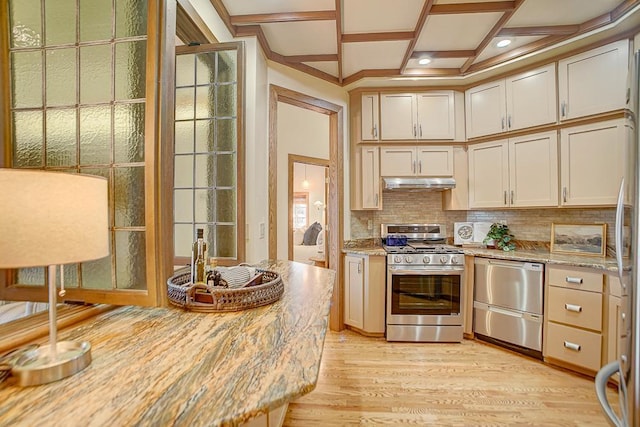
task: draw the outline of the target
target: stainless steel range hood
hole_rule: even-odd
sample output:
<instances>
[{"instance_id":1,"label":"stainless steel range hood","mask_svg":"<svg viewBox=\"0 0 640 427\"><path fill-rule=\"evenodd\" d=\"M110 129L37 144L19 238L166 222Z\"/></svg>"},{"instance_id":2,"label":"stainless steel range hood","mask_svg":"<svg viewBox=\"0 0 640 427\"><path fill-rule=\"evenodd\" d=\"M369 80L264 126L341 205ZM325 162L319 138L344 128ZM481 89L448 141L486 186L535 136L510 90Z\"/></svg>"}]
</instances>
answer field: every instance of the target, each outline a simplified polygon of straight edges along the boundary
<instances>
[{"instance_id":1,"label":"stainless steel range hood","mask_svg":"<svg viewBox=\"0 0 640 427\"><path fill-rule=\"evenodd\" d=\"M442 191L455 188L456 184L454 178L384 178L385 189L394 190L421 190Z\"/></svg>"}]
</instances>

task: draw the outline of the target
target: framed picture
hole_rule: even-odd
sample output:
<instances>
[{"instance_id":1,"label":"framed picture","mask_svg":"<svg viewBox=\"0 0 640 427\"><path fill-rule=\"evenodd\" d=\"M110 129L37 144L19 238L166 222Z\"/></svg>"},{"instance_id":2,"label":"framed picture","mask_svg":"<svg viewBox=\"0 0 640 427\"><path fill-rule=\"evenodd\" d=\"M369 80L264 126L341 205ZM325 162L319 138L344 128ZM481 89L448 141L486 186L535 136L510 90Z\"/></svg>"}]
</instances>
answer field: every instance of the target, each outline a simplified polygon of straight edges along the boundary
<instances>
[{"instance_id":1,"label":"framed picture","mask_svg":"<svg viewBox=\"0 0 640 427\"><path fill-rule=\"evenodd\" d=\"M590 256L605 256L606 252L606 224L558 224L552 223L551 242L551 253L557 253Z\"/></svg>"}]
</instances>

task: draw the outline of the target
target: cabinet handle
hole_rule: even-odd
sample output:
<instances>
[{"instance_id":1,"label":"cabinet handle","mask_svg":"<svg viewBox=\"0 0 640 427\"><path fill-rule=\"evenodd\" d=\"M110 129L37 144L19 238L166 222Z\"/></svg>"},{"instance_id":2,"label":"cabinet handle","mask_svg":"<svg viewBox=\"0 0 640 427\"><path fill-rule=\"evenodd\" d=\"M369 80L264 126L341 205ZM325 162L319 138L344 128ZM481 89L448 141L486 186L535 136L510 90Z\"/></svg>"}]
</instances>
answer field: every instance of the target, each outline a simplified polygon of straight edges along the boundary
<instances>
[{"instance_id":1,"label":"cabinet handle","mask_svg":"<svg viewBox=\"0 0 640 427\"><path fill-rule=\"evenodd\" d=\"M511 128L511 115L508 116L507 125L510 130Z\"/></svg>"},{"instance_id":2,"label":"cabinet handle","mask_svg":"<svg viewBox=\"0 0 640 427\"><path fill-rule=\"evenodd\" d=\"M416 125L414 125L413 128L413 133L414 137L417 137L417 132Z\"/></svg>"},{"instance_id":3,"label":"cabinet handle","mask_svg":"<svg viewBox=\"0 0 640 427\"><path fill-rule=\"evenodd\" d=\"M379 196L376 192L375 197L375 205L376 207L378 206L378 202Z\"/></svg>"},{"instance_id":4,"label":"cabinet handle","mask_svg":"<svg viewBox=\"0 0 640 427\"><path fill-rule=\"evenodd\" d=\"M512 189L510 192L510 204L513 205L514 203L514 192Z\"/></svg>"},{"instance_id":5,"label":"cabinet handle","mask_svg":"<svg viewBox=\"0 0 640 427\"><path fill-rule=\"evenodd\" d=\"M507 192L508 191L504 190L504 204L507 205Z\"/></svg>"},{"instance_id":6,"label":"cabinet handle","mask_svg":"<svg viewBox=\"0 0 640 427\"><path fill-rule=\"evenodd\" d=\"M568 349L576 351L580 351L581 350L581 346L578 344L573 343L566 341L564 341L564 347Z\"/></svg>"},{"instance_id":7,"label":"cabinet handle","mask_svg":"<svg viewBox=\"0 0 640 427\"><path fill-rule=\"evenodd\" d=\"M562 195L563 199L563 202L566 203L567 201L567 191L566 187L563 187L563 192L562 190L563 197Z\"/></svg>"},{"instance_id":8,"label":"cabinet handle","mask_svg":"<svg viewBox=\"0 0 640 427\"><path fill-rule=\"evenodd\" d=\"M359 275L362 271L361 270L361 264L359 261L358 266L358 273Z\"/></svg>"},{"instance_id":9,"label":"cabinet handle","mask_svg":"<svg viewBox=\"0 0 640 427\"><path fill-rule=\"evenodd\" d=\"M578 305L570 304L566 303L565 305L565 309L568 311L579 313L582 312L582 307Z\"/></svg>"},{"instance_id":10,"label":"cabinet handle","mask_svg":"<svg viewBox=\"0 0 640 427\"><path fill-rule=\"evenodd\" d=\"M412 161L412 173L414 173L415 175L416 171L416 161L414 161L416 160Z\"/></svg>"},{"instance_id":11,"label":"cabinet handle","mask_svg":"<svg viewBox=\"0 0 640 427\"><path fill-rule=\"evenodd\" d=\"M565 117L566 109L566 104L564 100L561 104L561 117Z\"/></svg>"},{"instance_id":12,"label":"cabinet handle","mask_svg":"<svg viewBox=\"0 0 640 427\"><path fill-rule=\"evenodd\" d=\"M577 284L581 284L583 283L583 279L579 277L575 277L567 276L565 280L566 280L567 283Z\"/></svg>"},{"instance_id":13,"label":"cabinet handle","mask_svg":"<svg viewBox=\"0 0 640 427\"><path fill-rule=\"evenodd\" d=\"M418 162L418 169L419 173L422 173L422 162L420 159Z\"/></svg>"},{"instance_id":14,"label":"cabinet handle","mask_svg":"<svg viewBox=\"0 0 640 427\"><path fill-rule=\"evenodd\" d=\"M422 137L422 127L420 123L419 128L419 135L421 139Z\"/></svg>"},{"instance_id":15,"label":"cabinet handle","mask_svg":"<svg viewBox=\"0 0 640 427\"><path fill-rule=\"evenodd\" d=\"M373 137L376 138L378 137L377 126L378 125L374 125L373 130Z\"/></svg>"},{"instance_id":16,"label":"cabinet handle","mask_svg":"<svg viewBox=\"0 0 640 427\"><path fill-rule=\"evenodd\" d=\"M502 117L501 122L501 127L503 131L505 128L505 119L506 118Z\"/></svg>"}]
</instances>

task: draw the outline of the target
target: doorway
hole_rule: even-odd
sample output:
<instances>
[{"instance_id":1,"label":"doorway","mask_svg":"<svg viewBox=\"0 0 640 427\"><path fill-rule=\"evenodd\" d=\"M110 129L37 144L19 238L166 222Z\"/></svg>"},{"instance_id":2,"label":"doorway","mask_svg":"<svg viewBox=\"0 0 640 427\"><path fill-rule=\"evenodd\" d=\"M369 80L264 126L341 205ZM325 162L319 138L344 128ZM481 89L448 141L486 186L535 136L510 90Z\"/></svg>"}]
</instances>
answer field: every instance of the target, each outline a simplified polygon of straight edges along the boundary
<instances>
[{"instance_id":1,"label":"doorway","mask_svg":"<svg viewBox=\"0 0 640 427\"><path fill-rule=\"evenodd\" d=\"M329 268L333 268L329 264L327 239L328 235L327 218L329 170L329 161L324 159L306 157L290 154L288 157L289 169L288 202L289 200L288 219L288 260Z\"/></svg>"},{"instance_id":2,"label":"doorway","mask_svg":"<svg viewBox=\"0 0 640 427\"><path fill-rule=\"evenodd\" d=\"M284 103L323 114L328 116L329 131L328 182L326 219L328 232L327 243L327 259L330 266L336 273L336 280L334 286L330 311L329 326L331 330L339 330L343 328L342 278L341 257L343 230L343 209L342 202L344 198L343 190L344 186L342 169L344 148L343 127L344 120L343 107L335 104L275 85L270 85L269 112L269 200L268 204L269 218L269 259L276 259L278 251L278 217L279 213L278 204L278 137L277 133L278 113L278 103ZM281 215L287 215L286 206L280 206Z\"/></svg>"}]
</instances>

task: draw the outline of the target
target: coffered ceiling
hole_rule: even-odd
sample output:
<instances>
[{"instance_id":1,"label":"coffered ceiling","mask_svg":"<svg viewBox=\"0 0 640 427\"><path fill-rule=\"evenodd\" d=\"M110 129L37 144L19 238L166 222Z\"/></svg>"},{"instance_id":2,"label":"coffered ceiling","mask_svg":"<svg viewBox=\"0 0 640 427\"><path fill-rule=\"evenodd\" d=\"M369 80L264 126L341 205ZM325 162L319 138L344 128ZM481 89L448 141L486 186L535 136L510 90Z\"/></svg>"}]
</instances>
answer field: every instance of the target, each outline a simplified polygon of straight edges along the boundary
<instances>
[{"instance_id":1,"label":"coffered ceiling","mask_svg":"<svg viewBox=\"0 0 640 427\"><path fill-rule=\"evenodd\" d=\"M612 27L631 17L640 23L640 0L526 0L504 1L481 0L210 0L232 34L238 37L255 35L269 59L342 86L352 85L364 79L412 77L453 78L469 75L564 43ZM634 23L618 29L630 33L640 30ZM511 42L507 47L497 47L497 43L504 40ZM428 64L420 64L421 59L429 60Z\"/></svg>"}]
</instances>

